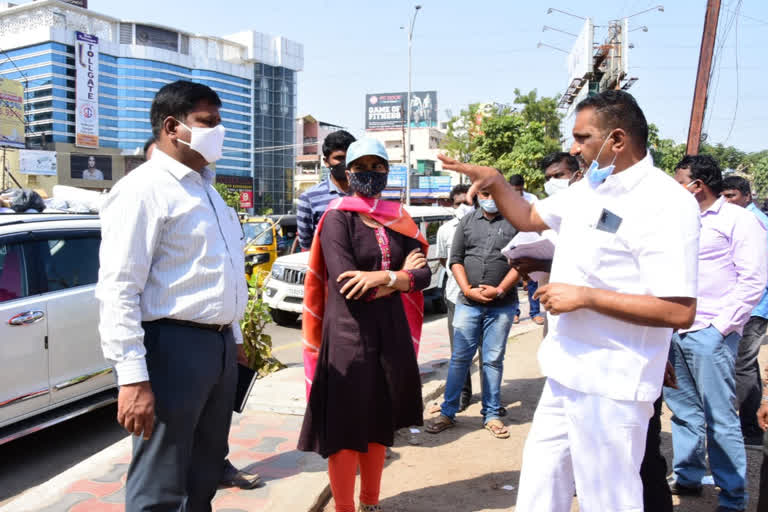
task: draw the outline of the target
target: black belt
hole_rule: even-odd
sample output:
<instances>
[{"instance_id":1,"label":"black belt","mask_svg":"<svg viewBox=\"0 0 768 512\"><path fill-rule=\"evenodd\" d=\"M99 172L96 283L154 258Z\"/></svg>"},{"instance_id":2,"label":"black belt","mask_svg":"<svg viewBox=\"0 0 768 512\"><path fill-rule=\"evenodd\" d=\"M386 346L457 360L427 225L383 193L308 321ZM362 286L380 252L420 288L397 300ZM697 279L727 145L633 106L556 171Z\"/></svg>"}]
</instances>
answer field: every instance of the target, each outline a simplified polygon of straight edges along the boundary
<instances>
[{"instance_id":1,"label":"black belt","mask_svg":"<svg viewBox=\"0 0 768 512\"><path fill-rule=\"evenodd\" d=\"M209 324L205 324L189 321L167 318L163 318L149 323L168 323L188 327L201 329L214 331L218 332L222 332L231 327L229 325Z\"/></svg>"}]
</instances>

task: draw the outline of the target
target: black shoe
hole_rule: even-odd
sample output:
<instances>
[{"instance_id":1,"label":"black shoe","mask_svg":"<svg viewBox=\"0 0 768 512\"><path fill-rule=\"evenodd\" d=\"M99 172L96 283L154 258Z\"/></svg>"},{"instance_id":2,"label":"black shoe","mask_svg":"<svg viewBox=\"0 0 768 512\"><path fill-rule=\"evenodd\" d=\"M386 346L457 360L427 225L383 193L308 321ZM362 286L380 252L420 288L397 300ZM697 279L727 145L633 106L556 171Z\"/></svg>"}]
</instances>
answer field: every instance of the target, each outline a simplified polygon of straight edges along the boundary
<instances>
[{"instance_id":1,"label":"black shoe","mask_svg":"<svg viewBox=\"0 0 768 512\"><path fill-rule=\"evenodd\" d=\"M675 481L670 483L670 491L672 495L685 496L702 496L702 486L685 486L681 485Z\"/></svg>"},{"instance_id":2,"label":"black shoe","mask_svg":"<svg viewBox=\"0 0 768 512\"><path fill-rule=\"evenodd\" d=\"M235 468L227 458L224 463L224 468L222 476L219 483L219 487L226 488L236 487L242 489L247 490L262 486L263 482L258 474L246 472Z\"/></svg>"},{"instance_id":3,"label":"black shoe","mask_svg":"<svg viewBox=\"0 0 768 512\"><path fill-rule=\"evenodd\" d=\"M471 402L471 393L470 393L466 391L462 391L460 397L458 412L461 412L467 409Z\"/></svg>"}]
</instances>

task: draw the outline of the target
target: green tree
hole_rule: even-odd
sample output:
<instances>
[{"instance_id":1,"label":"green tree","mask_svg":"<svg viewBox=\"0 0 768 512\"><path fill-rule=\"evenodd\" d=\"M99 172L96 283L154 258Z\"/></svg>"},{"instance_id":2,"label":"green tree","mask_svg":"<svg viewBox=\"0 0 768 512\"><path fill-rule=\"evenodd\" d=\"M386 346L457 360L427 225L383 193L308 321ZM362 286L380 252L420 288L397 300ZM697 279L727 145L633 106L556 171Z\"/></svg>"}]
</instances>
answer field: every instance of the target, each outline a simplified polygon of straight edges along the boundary
<instances>
[{"instance_id":1,"label":"green tree","mask_svg":"<svg viewBox=\"0 0 768 512\"><path fill-rule=\"evenodd\" d=\"M524 95L515 89L515 104L524 105L521 109L514 110L508 106L484 104L471 104L448 122L448 133L442 146L448 154L459 160L498 168L508 177L513 174L522 174L526 182L526 189L535 192L540 191L544 182L544 175L538 167L539 161L549 153L560 149L560 115L557 111L557 98L538 98L535 90Z\"/></svg>"},{"instance_id":2,"label":"green tree","mask_svg":"<svg viewBox=\"0 0 768 512\"><path fill-rule=\"evenodd\" d=\"M227 188L225 184L219 183L215 183L214 187L220 195L227 205L235 209L235 211L241 211L240 204L239 194L238 193Z\"/></svg>"}]
</instances>

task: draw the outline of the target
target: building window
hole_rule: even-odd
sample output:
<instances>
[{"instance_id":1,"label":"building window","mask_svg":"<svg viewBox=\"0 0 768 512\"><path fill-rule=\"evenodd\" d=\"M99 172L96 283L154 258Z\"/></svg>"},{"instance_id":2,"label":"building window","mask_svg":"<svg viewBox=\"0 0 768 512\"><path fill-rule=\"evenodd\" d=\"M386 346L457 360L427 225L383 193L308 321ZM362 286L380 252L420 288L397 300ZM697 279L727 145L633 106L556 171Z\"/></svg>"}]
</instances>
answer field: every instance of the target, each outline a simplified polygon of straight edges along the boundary
<instances>
[{"instance_id":1,"label":"building window","mask_svg":"<svg viewBox=\"0 0 768 512\"><path fill-rule=\"evenodd\" d=\"M179 34L176 32L155 27L136 24L136 44L146 46L178 52Z\"/></svg>"},{"instance_id":2,"label":"building window","mask_svg":"<svg viewBox=\"0 0 768 512\"><path fill-rule=\"evenodd\" d=\"M181 46L180 53L187 55L189 55L189 36L187 35L182 34L181 37Z\"/></svg>"},{"instance_id":3,"label":"building window","mask_svg":"<svg viewBox=\"0 0 768 512\"><path fill-rule=\"evenodd\" d=\"M133 24L120 23L119 36L120 44L133 44Z\"/></svg>"}]
</instances>

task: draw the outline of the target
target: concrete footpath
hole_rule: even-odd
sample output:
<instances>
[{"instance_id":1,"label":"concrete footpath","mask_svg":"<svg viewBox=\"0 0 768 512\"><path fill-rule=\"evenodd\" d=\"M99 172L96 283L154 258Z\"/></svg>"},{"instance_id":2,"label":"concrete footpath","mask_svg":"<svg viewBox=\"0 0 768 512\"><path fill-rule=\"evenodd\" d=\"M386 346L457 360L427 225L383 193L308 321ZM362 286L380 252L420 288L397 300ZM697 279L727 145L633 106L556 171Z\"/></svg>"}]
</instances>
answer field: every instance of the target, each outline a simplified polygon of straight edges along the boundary
<instances>
[{"instance_id":1,"label":"concrete footpath","mask_svg":"<svg viewBox=\"0 0 768 512\"><path fill-rule=\"evenodd\" d=\"M256 384L244 413L234 415L230 438L230 459L235 466L259 473L267 485L254 490L220 489L214 501L214 510L222 512L295 511L321 510L330 497L326 461L315 454L296 451L296 446L305 407L304 376L302 367L291 367L266 377ZM107 512L124 510L124 487L131 450L130 438L125 438L46 482L28 490L0 507L0 512L48 511L53 512ZM419 356L425 403L433 401L442 394L450 356L446 320L443 315L425 322ZM514 326L512 336L538 327L528 320Z\"/></svg>"}]
</instances>

